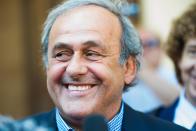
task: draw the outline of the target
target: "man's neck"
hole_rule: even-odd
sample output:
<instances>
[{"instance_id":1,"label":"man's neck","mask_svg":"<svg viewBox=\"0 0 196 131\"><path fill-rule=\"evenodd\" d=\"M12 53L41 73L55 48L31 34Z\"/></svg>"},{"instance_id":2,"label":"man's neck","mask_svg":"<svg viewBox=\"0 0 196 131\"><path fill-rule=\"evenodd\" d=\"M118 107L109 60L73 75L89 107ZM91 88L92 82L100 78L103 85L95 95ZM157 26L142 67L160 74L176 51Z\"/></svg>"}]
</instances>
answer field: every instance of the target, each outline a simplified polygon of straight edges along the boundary
<instances>
[{"instance_id":1,"label":"man's neck","mask_svg":"<svg viewBox=\"0 0 196 131\"><path fill-rule=\"evenodd\" d=\"M76 131L82 131L82 123L84 119L73 119L73 120L69 118L68 117L69 116L64 116L60 113L59 112L58 108L56 111L56 115L57 125L58 129L63 127L64 130L65 128L68 129L72 128L73 129ZM108 124L108 128L112 130L113 130L113 128L117 126L121 127L119 129L121 128L123 116L124 108L124 104L123 101L117 111L113 117L110 118L112 119L107 119L110 121L106 124ZM68 118L69 119L62 119L64 118Z\"/></svg>"}]
</instances>

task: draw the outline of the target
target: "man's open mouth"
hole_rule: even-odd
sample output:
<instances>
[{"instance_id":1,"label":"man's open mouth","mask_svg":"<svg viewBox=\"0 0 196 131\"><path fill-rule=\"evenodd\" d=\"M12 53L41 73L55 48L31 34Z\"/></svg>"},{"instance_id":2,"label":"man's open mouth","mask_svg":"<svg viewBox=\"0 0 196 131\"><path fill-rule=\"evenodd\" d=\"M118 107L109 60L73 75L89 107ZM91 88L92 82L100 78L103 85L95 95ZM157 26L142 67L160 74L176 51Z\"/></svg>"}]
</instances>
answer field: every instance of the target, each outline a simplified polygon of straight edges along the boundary
<instances>
[{"instance_id":1,"label":"man's open mouth","mask_svg":"<svg viewBox=\"0 0 196 131\"><path fill-rule=\"evenodd\" d=\"M67 88L68 90L73 91L82 91L87 90L93 87L92 85L68 85Z\"/></svg>"}]
</instances>

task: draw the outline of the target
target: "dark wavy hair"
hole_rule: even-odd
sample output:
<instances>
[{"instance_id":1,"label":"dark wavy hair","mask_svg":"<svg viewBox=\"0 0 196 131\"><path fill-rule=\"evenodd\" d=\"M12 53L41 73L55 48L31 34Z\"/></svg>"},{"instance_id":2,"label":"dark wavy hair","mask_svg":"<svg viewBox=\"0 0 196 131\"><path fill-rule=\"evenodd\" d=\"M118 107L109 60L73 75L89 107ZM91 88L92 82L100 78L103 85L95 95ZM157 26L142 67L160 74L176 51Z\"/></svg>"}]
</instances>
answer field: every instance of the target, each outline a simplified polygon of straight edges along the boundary
<instances>
[{"instance_id":1,"label":"dark wavy hair","mask_svg":"<svg viewBox=\"0 0 196 131\"><path fill-rule=\"evenodd\" d=\"M196 3L194 3L194 4L190 6L190 8L186 11L177 19L173 22L173 25L170 32L167 40L163 47L167 54L171 59L173 61L177 77L179 83L183 85L184 84L182 80L181 73L181 71L178 64L181 59L184 48L187 41L188 40L191 38L196 38Z\"/></svg>"}]
</instances>

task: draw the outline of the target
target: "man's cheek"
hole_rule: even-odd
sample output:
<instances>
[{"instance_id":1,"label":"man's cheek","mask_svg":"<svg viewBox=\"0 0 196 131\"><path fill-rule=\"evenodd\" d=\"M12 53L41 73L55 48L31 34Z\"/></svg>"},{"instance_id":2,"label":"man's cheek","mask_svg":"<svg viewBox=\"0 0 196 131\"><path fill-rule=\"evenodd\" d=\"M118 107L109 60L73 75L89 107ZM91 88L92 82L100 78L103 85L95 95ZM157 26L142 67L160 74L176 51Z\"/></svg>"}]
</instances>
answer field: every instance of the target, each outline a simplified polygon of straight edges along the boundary
<instances>
[{"instance_id":1,"label":"man's cheek","mask_svg":"<svg viewBox=\"0 0 196 131\"><path fill-rule=\"evenodd\" d=\"M63 74L66 70L66 66L67 67L65 63L57 63L59 64L54 64L50 67L48 68L47 72L47 76L49 76L51 80L55 81L59 81L59 80Z\"/></svg>"},{"instance_id":2,"label":"man's cheek","mask_svg":"<svg viewBox=\"0 0 196 131\"><path fill-rule=\"evenodd\" d=\"M109 74L110 69L107 69L109 68L102 63L93 63L95 64L90 64L92 65L88 66L89 71L93 73L95 77L102 81L103 83L103 80L107 79L107 78Z\"/></svg>"}]
</instances>

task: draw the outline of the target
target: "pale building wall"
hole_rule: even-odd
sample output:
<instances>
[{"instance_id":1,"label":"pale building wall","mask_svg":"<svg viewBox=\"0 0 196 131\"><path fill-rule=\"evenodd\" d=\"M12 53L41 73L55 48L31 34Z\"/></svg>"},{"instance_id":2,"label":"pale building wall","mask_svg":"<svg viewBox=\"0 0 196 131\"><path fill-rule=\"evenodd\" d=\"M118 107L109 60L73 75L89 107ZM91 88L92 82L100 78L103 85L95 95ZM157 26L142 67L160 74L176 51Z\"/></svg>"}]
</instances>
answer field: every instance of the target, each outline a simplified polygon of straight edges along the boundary
<instances>
[{"instance_id":1,"label":"pale building wall","mask_svg":"<svg viewBox=\"0 0 196 131\"><path fill-rule=\"evenodd\" d=\"M163 41L164 40L166 39L170 29L172 21L179 16L194 2L196 1L194 0L141 0L141 4L142 10L141 14L142 24L144 27L149 28L155 31L160 34L160 35Z\"/></svg>"}]
</instances>

